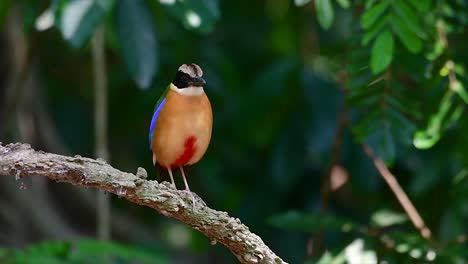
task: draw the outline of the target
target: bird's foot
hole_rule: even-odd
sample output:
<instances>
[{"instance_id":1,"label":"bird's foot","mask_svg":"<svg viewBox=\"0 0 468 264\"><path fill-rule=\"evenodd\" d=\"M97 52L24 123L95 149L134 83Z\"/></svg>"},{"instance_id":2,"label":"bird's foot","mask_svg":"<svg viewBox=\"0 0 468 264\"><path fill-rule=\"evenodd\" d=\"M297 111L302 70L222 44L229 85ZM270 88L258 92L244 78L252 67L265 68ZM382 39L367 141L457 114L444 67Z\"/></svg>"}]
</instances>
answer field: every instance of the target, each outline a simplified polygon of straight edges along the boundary
<instances>
[{"instance_id":1,"label":"bird's foot","mask_svg":"<svg viewBox=\"0 0 468 264\"><path fill-rule=\"evenodd\" d=\"M192 201L192 207L194 208L196 207L196 203L195 196L191 191L186 189L187 190L183 190L183 192L187 193L190 197L191 195Z\"/></svg>"}]
</instances>

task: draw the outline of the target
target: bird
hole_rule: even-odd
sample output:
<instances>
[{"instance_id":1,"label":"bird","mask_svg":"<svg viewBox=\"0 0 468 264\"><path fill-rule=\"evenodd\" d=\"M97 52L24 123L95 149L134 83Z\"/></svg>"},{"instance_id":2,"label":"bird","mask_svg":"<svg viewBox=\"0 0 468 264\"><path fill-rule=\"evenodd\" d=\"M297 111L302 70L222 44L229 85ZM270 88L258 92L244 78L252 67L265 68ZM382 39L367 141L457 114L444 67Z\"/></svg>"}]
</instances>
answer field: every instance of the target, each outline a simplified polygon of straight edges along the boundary
<instances>
[{"instance_id":1,"label":"bird","mask_svg":"<svg viewBox=\"0 0 468 264\"><path fill-rule=\"evenodd\" d=\"M173 170L179 169L185 185L185 189L192 197L193 206L195 203L195 199L189 187L184 170L184 166L196 164L203 157L207 149L211 139L213 119L211 104L203 88L206 84L201 67L196 64L192 63L190 64L184 64L180 66L174 78L155 105L154 112L151 120L149 132L149 140L153 163L154 165L159 164L163 169L167 170L170 177L172 186L176 188L173 174Z\"/></svg>"}]
</instances>

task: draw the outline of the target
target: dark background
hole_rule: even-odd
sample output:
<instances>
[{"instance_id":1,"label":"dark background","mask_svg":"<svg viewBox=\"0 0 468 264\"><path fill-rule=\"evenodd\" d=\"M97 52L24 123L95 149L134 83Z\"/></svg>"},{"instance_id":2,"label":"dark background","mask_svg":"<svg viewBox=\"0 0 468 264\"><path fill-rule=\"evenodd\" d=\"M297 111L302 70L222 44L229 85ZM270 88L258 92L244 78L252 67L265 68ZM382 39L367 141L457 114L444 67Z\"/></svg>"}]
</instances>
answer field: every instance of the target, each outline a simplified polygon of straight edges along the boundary
<instances>
[{"instance_id":1,"label":"dark background","mask_svg":"<svg viewBox=\"0 0 468 264\"><path fill-rule=\"evenodd\" d=\"M0 1L0 142L29 142L34 148L55 153L96 157L94 130L95 93L91 39L98 26L104 27L108 91L108 161L119 170L135 172L138 166L146 168L151 179L168 180L168 175L153 168L148 143L148 131L154 105L182 63L197 63L203 68L207 92L212 104L214 119L212 141L204 158L187 171L190 187L211 207L239 218L284 260L293 263L376 263L377 259L386 263L466 263L468 222L467 170L468 152L466 102L466 26L468 22L467 1L444 0L415 2L409 1L288 1L284 0L242 1L195 0L173 1L86 0L86 8L71 0L43 1ZM0 179L0 259L8 263L109 263L187 263L235 263L236 259L221 245L211 246L208 239L178 222L164 217L151 210L111 196L112 242L96 242L96 191L51 182L46 179L16 179L12 177ZM363 144L369 146L386 162L432 232L431 240L424 239L408 219L397 199L363 150ZM46 31L37 30L38 17L48 9L56 19ZM187 19L191 11L201 18L201 26L191 26ZM66 17L82 11L85 15L75 23ZM71 36L66 34L67 22L78 27ZM375 11L385 2L392 2L381 12ZM177 176L176 183L182 188L182 180ZM391 39L385 39L384 32L389 32Z\"/></svg>"}]
</instances>

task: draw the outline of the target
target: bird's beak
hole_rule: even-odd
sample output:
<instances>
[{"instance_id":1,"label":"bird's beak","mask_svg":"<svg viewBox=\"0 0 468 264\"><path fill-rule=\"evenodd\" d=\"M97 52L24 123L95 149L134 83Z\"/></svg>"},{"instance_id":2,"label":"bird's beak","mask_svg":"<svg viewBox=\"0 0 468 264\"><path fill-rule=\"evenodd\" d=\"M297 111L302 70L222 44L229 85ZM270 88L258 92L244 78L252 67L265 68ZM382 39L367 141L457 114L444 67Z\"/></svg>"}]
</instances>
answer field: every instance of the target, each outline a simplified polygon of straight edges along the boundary
<instances>
[{"instance_id":1,"label":"bird's beak","mask_svg":"<svg viewBox=\"0 0 468 264\"><path fill-rule=\"evenodd\" d=\"M193 78L191 82L192 85L195 86L203 86L207 83L206 82L202 77L196 77L198 78Z\"/></svg>"}]
</instances>

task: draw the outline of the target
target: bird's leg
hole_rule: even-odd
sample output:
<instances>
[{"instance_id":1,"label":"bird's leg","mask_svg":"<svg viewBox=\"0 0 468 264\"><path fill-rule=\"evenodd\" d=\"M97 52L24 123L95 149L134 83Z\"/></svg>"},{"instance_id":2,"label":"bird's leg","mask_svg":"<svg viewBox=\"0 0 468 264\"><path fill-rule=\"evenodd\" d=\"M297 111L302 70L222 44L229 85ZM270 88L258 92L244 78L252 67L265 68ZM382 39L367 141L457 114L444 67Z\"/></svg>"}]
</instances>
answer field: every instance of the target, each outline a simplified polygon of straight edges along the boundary
<instances>
[{"instance_id":1,"label":"bird's leg","mask_svg":"<svg viewBox=\"0 0 468 264\"><path fill-rule=\"evenodd\" d=\"M195 198L193 194L190 190L189 186L187 182L183 168L183 166L178 167L180 168L181 175L182 175L186 190L184 191L187 191L192 197L192 203L195 208Z\"/></svg>"},{"instance_id":2,"label":"bird's leg","mask_svg":"<svg viewBox=\"0 0 468 264\"><path fill-rule=\"evenodd\" d=\"M187 182L184 171L182 166L180 166L180 169L183 179L186 189L186 191L189 191L190 193L190 189Z\"/></svg>"},{"instance_id":3,"label":"bird's leg","mask_svg":"<svg viewBox=\"0 0 468 264\"><path fill-rule=\"evenodd\" d=\"M176 187L175 182L173 176L172 171L170 167L168 167L168 173L169 173L172 184L171 184L175 189Z\"/></svg>"}]
</instances>

